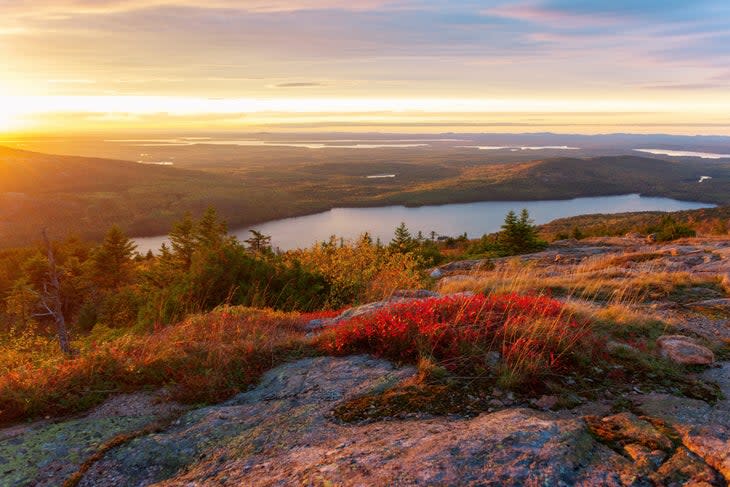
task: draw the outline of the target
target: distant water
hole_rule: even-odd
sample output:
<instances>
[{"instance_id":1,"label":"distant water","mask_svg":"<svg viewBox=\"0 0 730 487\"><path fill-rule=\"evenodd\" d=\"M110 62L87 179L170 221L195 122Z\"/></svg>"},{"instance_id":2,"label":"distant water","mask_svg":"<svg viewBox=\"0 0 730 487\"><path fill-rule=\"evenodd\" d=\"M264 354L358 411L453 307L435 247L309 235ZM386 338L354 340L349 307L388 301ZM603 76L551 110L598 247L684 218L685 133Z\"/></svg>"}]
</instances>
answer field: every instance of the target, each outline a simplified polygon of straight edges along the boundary
<instances>
[{"instance_id":1,"label":"distant water","mask_svg":"<svg viewBox=\"0 0 730 487\"><path fill-rule=\"evenodd\" d=\"M723 154L706 152L686 151L662 149L634 149L635 151L658 155L665 155L677 157L695 157L707 159L715 159L730 158L730 154Z\"/></svg>"},{"instance_id":2,"label":"distant water","mask_svg":"<svg viewBox=\"0 0 730 487\"><path fill-rule=\"evenodd\" d=\"M574 147L562 145L563 146L468 146L458 146L465 148L473 148L481 150L505 150L509 149L511 151L544 150L579 150L579 147Z\"/></svg>"},{"instance_id":3,"label":"distant water","mask_svg":"<svg viewBox=\"0 0 730 487\"><path fill-rule=\"evenodd\" d=\"M321 213L272 221L251 227L271 237L273 245L285 250L310 246L316 242L327 240L332 234L351 240L367 230L374 239L379 237L384 243L392 239L394 228L404 221L414 235L420 230L426 237L433 231L440 235L456 236L466 232L469 237L476 238L486 233L498 231L508 210L519 211L526 207L537 224L543 224L558 218L595 213L617 213L637 211L674 211L714 207L710 204L682 201L658 197L648 197L632 194L628 195L579 198L567 200L525 201L494 201L409 208L402 206L394 206L370 208L337 208ZM135 238L140 253L159 249L166 236ZM231 232L240 240L248 239L250 226Z\"/></svg>"},{"instance_id":4,"label":"distant water","mask_svg":"<svg viewBox=\"0 0 730 487\"><path fill-rule=\"evenodd\" d=\"M291 147L315 149L337 148L342 149L412 148L429 146L431 142L449 142L462 141L462 139L429 138L415 139L387 139L380 141L376 141L364 139L330 139L310 141L271 141L255 139L215 139L207 137L184 137L180 138L154 139L110 139L105 141L138 147L183 147L201 144L212 145L223 145L267 147Z\"/></svg>"}]
</instances>

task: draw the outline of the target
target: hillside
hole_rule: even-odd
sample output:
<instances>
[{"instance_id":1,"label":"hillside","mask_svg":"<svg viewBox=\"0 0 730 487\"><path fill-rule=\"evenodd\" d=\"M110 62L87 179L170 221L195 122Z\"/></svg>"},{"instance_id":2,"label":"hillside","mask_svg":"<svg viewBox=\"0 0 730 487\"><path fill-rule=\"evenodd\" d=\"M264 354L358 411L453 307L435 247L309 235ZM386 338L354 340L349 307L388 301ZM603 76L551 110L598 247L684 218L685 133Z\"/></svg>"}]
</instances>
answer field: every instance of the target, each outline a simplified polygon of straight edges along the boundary
<instances>
[{"instance_id":1,"label":"hillside","mask_svg":"<svg viewBox=\"0 0 730 487\"><path fill-rule=\"evenodd\" d=\"M563 199L576 197L636 193L653 196L660 196L723 204L730 200L730 163L710 163L701 165L635 156L611 156L581 159L573 158L553 158L523 163L475 166L465 168L459 176L428 184L423 184L402 193L394 193L385 199L389 201L410 204L438 204L447 199L454 201ZM711 180L699 183L700 176L712 176Z\"/></svg>"},{"instance_id":2,"label":"hillside","mask_svg":"<svg viewBox=\"0 0 730 487\"><path fill-rule=\"evenodd\" d=\"M214 206L233 228L275 219L318 212L339 206L379 206L397 204L412 206L476 201L562 199L576 197L636 193L715 203L729 203L730 195L730 164L674 162L651 158L628 156L587 158L556 158L527 162L502 163L462 162L453 165L448 159L420 164L413 162L367 162L361 154L339 162L303 162L293 159L268 166L257 164L244 169L235 166L225 169L193 170L118 160L52 155L0 147L0 241L3 246L21 245L37 239L41 228L46 227L57 236L73 233L85 238L99 239L112 221L132 235L139 236L164 234L187 210L199 215L207 206ZM367 174L397 173L395 178L367 179ZM712 176L711 180L698 183L700 176Z\"/></svg>"},{"instance_id":3,"label":"hillside","mask_svg":"<svg viewBox=\"0 0 730 487\"><path fill-rule=\"evenodd\" d=\"M55 368L31 361L0 376L0 386L10 393L0 395L0 409L25 406L21 395L33 391L48 419L0 428L0 467L10 485L170 485L479 485L724 486L730 478L730 354L730 240L721 237L651 245L638 238L607 238L556 244L543 252L494 261L462 261L442 266L433 290L403 290L384 300L317 317L234 306L191 317L147 335L115 336ZM81 395L103 394L107 401L74 417L52 417L54 408ZM508 372L523 370L526 383L519 386ZM26 379L35 371L45 387Z\"/></svg>"},{"instance_id":4,"label":"hillside","mask_svg":"<svg viewBox=\"0 0 730 487\"><path fill-rule=\"evenodd\" d=\"M647 233L649 228L658 224L666 213L662 212L651 211L649 212L631 212L616 214L593 214L557 219L540 226L540 233L550 240L571 234L577 228L583 236L621 236L631 232L642 233ZM715 208L710 208L672 212L671 215L673 219L682 224L688 225L699 233L706 234L723 234L727 233L730 220L730 206L720 206Z\"/></svg>"},{"instance_id":5,"label":"hillside","mask_svg":"<svg viewBox=\"0 0 730 487\"><path fill-rule=\"evenodd\" d=\"M295 208L277 188L262 188L237 177L155 165L147 165L126 161L68 156L51 155L0 147L0 241L4 246L25 244L38 238L42 228L48 227L51 234L59 236L71 233L86 238L99 239L113 221L135 236L167 232L172 221L179 219L187 211L200 213L209 206L215 206L233 226L256 221L279 218L297 211L310 211Z\"/></svg>"}]
</instances>

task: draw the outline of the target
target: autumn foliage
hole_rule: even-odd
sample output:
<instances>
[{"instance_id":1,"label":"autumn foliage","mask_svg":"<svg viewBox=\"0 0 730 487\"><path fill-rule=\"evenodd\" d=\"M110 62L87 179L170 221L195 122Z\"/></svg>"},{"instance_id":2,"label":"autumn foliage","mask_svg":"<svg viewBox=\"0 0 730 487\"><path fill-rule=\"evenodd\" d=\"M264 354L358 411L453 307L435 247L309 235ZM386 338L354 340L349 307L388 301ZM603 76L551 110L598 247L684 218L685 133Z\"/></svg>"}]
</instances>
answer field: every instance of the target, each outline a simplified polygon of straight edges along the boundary
<instances>
[{"instance_id":1,"label":"autumn foliage","mask_svg":"<svg viewBox=\"0 0 730 487\"><path fill-rule=\"evenodd\" d=\"M424 357L433 359L451 371L479 376L493 374L508 385L530 382L547 374L559 372L574 366L577 359L576 348L580 344L590 344L590 333L585 325L573 319L561 302L544 296L510 294L478 295L456 295L403 303L373 314L356 318L322 337L321 345L327 352L337 354L368 353L398 361L413 363ZM582 347L581 354L589 352L590 347Z\"/></svg>"},{"instance_id":2,"label":"autumn foliage","mask_svg":"<svg viewBox=\"0 0 730 487\"><path fill-rule=\"evenodd\" d=\"M312 317L308 315L240 307L224 307L208 314L191 316L180 323L160 329L150 334L118 334L118 330L107 329L108 336L91 336L85 341L74 344L81 349L78 358L67 359L47 345L43 360L29 353L25 361L17 343L8 348L0 347L0 358L13 358L11 366L0 368L0 424L47 414L55 416L85 409L102 401L110 394L165 387L172 399L192 403L220 401L240 391L257 380L263 372L287 360L310 352L300 327ZM36 348L38 344L34 341L27 346Z\"/></svg>"}]
</instances>

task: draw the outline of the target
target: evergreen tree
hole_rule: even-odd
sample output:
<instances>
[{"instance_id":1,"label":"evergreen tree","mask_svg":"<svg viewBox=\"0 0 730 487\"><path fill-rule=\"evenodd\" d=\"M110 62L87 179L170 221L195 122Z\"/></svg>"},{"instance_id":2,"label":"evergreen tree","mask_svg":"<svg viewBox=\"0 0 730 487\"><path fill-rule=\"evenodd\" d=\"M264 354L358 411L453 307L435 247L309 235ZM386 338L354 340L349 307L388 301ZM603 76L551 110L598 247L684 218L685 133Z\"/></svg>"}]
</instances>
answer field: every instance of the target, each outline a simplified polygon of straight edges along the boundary
<instances>
[{"instance_id":1,"label":"evergreen tree","mask_svg":"<svg viewBox=\"0 0 730 487\"><path fill-rule=\"evenodd\" d=\"M514 211L509 211L506 216L498 238L499 246L503 253L512 254L526 253L544 248L544 244L539 240L537 228L529 216L527 209L523 209L518 218Z\"/></svg>"},{"instance_id":2,"label":"evergreen tree","mask_svg":"<svg viewBox=\"0 0 730 487\"><path fill-rule=\"evenodd\" d=\"M580 240L584 238L585 236L584 234L578 226L574 226L571 232L571 236L573 239Z\"/></svg>"},{"instance_id":3,"label":"evergreen tree","mask_svg":"<svg viewBox=\"0 0 730 487\"><path fill-rule=\"evenodd\" d=\"M200 248L209 249L219 248L225 242L228 232L226 223L220 220L214 207L209 207L195 227L195 239L197 244Z\"/></svg>"},{"instance_id":4,"label":"evergreen tree","mask_svg":"<svg viewBox=\"0 0 730 487\"><path fill-rule=\"evenodd\" d=\"M656 241L669 241L681 238L696 236L695 230L685 224L676 221L671 215L668 214L663 216L659 224L656 226L648 228L650 233L656 233Z\"/></svg>"},{"instance_id":5,"label":"evergreen tree","mask_svg":"<svg viewBox=\"0 0 730 487\"><path fill-rule=\"evenodd\" d=\"M116 289L125 283L129 281L132 269L132 260L135 252L136 246L117 225L113 225L107 233L103 242L96 250L93 255L92 259L94 275L98 283L104 288Z\"/></svg>"},{"instance_id":6,"label":"evergreen tree","mask_svg":"<svg viewBox=\"0 0 730 487\"><path fill-rule=\"evenodd\" d=\"M402 253L407 253L415 249L417 242L413 238L404 222L402 222L395 230L394 237L390 243L390 247L395 250Z\"/></svg>"},{"instance_id":7,"label":"evergreen tree","mask_svg":"<svg viewBox=\"0 0 730 487\"><path fill-rule=\"evenodd\" d=\"M256 230L248 230L253 235L249 238L244 241L248 244L250 250L255 253L265 253L271 251L271 236L264 235L264 234Z\"/></svg>"},{"instance_id":8,"label":"evergreen tree","mask_svg":"<svg viewBox=\"0 0 730 487\"><path fill-rule=\"evenodd\" d=\"M39 294L26 277L22 277L13 284L8 295L5 300L5 311L21 325L21 330L24 330L35 322L34 313L38 306Z\"/></svg>"},{"instance_id":9,"label":"evergreen tree","mask_svg":"<svg viewBox=\"0 0 730 487\"><path fill-rule=\"evenodd\" d=\"M174 223L171 231L169 235L171 246L171 254L176 265L185 271L189 270L192 262L193 255L197 246L196 226L189 211L180 221Z\"/></svg>"}]
</instances>

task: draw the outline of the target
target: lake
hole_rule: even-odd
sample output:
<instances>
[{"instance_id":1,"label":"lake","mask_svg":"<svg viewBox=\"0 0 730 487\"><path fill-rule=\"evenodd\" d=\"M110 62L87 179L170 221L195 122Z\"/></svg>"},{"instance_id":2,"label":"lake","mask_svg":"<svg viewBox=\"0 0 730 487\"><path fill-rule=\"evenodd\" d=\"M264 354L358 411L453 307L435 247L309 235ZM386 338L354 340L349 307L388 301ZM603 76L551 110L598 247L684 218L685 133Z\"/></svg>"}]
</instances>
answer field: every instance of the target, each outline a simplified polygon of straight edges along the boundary
<instances>
[{"instance_id":1,"label":"lake","mask_svg":"<svg viewBox=\"0 0 730 487\"><path fill-rule=\"evenodd\" d=\"M716 205L694 202L689 202L659 197L649 197L631 194L616 196L590 197L565 200L525 201L495 201L415 207L394 206L367 208L337 208L321 213L272 221L236 230L231 233L242 241L250 236L249 229L253 228L272 237L272 244L284 250L311 246L315 242L327 240L331 234L351 240L366 231L375 239L379 237L384 243L389 242L397 225L404 221L414 235L420 230L426 237L433 231L440 235L457 236L466 232L470 238L477 238L486 233L498 231L509 209L518 212L525 207L538 225L558 218L595 213L618 213L640 211L674 211L713 207ZM166 236L135 238L140 253L159 249Z\"/></svg>"}]
</instances>

